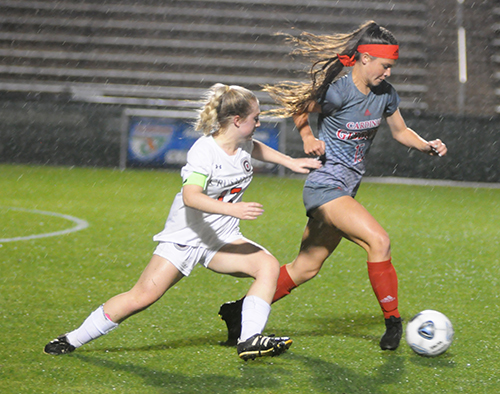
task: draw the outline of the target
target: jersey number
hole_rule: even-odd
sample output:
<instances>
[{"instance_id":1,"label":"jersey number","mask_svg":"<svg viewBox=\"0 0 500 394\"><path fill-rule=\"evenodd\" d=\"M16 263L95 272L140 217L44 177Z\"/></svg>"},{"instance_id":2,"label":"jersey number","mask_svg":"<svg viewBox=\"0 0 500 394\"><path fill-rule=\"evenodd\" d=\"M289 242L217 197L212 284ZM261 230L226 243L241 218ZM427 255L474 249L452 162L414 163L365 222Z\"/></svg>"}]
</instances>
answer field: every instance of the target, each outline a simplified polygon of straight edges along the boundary
<instances>
[{"instance_id":1,"label":"jersey number","mask_svg":"<svg viewBox=\"0 0 500 394\"><path fill-rule=\"evenodd\" d=\"M230 197L232 195L226 202L232 203L233 201L236 197L239 192L241 192L242 188L240 187L236 187L238 188L233 188L229 190L226 190L221 193L217 199L220 201L224 201L224 197L226 197L229 193Z\"/></svg>"},{"instance_id":2,"label":"jersey number","mask_svg":"<svg viewBox=\"0 0 500 394\"><path fill-rule=\"evenodd\" d=\"M354 159L354 164L359 163L363 161L365 157L364 148L365 144L360 144L356 146L356 151Z\"/></svg>"}]
</instances>

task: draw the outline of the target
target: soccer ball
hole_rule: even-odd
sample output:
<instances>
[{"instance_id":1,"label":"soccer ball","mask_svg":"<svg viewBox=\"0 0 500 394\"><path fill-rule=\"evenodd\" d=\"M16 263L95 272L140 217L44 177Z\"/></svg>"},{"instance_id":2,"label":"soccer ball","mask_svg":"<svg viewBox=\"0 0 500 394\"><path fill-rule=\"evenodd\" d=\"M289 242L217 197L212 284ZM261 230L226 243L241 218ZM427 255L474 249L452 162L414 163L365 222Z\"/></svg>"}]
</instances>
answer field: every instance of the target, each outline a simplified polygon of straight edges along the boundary
<instances>
[{"instance_id":1,"label":"soccer ball","mask_svg":"<svg viewBox=\"0 0 500 394\"><path fill-rule=\"evenodd\" d=\"M446 351L453 341L454 331L450 321L443 313L433 310L424 310L413 317L406 326L406 340L411 349L420 355L430 357L438 356Z\"/></svg>"}]
</instances>

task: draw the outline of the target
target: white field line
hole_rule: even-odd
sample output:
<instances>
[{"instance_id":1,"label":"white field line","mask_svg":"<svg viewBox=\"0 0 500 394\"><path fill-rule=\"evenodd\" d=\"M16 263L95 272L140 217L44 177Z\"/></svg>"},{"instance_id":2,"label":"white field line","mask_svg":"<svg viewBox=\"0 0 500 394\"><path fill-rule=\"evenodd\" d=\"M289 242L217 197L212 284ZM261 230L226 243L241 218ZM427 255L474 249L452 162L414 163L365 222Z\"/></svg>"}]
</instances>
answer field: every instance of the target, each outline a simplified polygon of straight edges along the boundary
<instances>
[{"instance_id":1,"label":"white field line","mask_svg":"<svg viewBox=\"0 0 500 394\"><path fill-rule=\"evenodd\" d=\"M54 232L38 234L24 236L11 238L0 238L0 243L29 240L34 239L44 238L66 234L82 230L89 227L89 223L85 220L81 219L68 215L52 212L38 210L34 209L30 209L7 207L1 207L9 210L27 212L31 213L44 215L48 216L59 217L70 221L76 224L74 227L64 230Z\"/></svg>"},{"instance_id":2,"label":"white field line","mask_svg":"<svg viewBox=\"0 0 500 394\"><path fill-rule=\"evenodd\" d=\"M394 184L414 185L421 186L438 186L451 187L474 188L483 188L500 189L500 183L476 182L441 180L423 179L411 178L389 177L364 177L362 182L371 183Z\"/></svg>"}]
</instances>

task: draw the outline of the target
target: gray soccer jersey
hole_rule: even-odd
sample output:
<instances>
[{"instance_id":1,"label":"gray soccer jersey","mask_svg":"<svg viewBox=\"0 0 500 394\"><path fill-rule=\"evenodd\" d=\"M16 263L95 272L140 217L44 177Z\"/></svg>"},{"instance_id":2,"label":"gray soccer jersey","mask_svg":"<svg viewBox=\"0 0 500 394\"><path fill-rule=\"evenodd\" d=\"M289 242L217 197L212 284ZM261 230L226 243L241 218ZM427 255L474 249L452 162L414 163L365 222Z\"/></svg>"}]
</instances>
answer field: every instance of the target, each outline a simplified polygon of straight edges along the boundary
<instances>
[{"instance_id":1,"label":"gray soccer jersey","mask_svg":"<svg viewBox=\"0 0 500 394\"><path fill-rule=\"evenodd\" d=\"M253 141L249 141L232 156L228 155L215 141L212 136L203 136L197 140L188 152L187 163L181 170L181 176L185 181L194 171L207 176L207 183L204 193L212 198L234 203L241 201L244 192L250 184L253 174L253 168L251 164L251 154L253 147ZM212 247L218 248L235 234L239 234L239 219L231 216L206 213L183 205L182 190L176 196L173 203L163 231L153 237L154 241L173 242L182 245Z\"/></svg>"},{"instance_id":2,"label":"gray soccer jersey","mask_svg":"<svg viewBox=\"0 0 500 394\"><path fill-rule=\"evenodd\" d=\"M397 110L400 100L398 95L392 85L384 81L378 86L373 88L367 96L361 93L354 84L350 73L331 84L321 104L322 112L319 118L319 138L325 142L326 150L326 164L309 175L306 182L310 184L317 184L330 185L344 189L354 196L365 172L365 159L377 131L384 116L389 116Z\"/></svg>"}]
</instances>

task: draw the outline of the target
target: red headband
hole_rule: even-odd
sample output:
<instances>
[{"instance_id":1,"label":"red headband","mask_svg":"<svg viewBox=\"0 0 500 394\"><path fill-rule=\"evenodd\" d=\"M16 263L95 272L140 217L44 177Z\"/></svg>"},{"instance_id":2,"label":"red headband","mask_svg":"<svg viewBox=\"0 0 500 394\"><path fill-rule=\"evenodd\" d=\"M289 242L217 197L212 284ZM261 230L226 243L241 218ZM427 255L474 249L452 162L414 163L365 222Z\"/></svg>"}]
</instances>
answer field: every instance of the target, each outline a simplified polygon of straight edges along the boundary
<instances>
[{"instance_id":1,"label":"red headband","mask_svg":"<svg viewBox=\"0 0 500 394\"><path fill-rule=\"evenodd\" d=\"M392 59L396 60L399 56L399 45L371 44L367 45L362 45L358 46L357 51L360 53L368 53L372 56L380 58L388 59Z\"/></svg>"},{"instance_id":2,"label":"red headband","mask_svg":"<svg viewBox=\"0 0 500 394\"><path fill-rule=\"evenodd\" d=\"M398 60L399 54L399 45L371 44L367 44L365 45L361 45L357 47L357 52L362 53L367 53L372 56L379 58L390 59ZM349 67L353 66L356 62L354 53L350 58L348 55L337 55L338 59L344 66Z\"/></svg>"}]
</instances>

